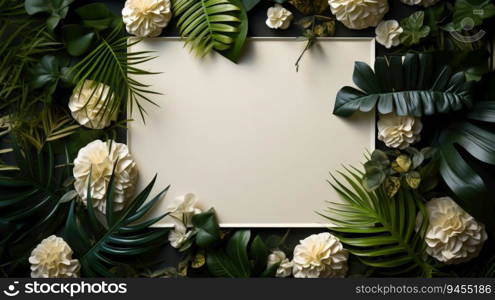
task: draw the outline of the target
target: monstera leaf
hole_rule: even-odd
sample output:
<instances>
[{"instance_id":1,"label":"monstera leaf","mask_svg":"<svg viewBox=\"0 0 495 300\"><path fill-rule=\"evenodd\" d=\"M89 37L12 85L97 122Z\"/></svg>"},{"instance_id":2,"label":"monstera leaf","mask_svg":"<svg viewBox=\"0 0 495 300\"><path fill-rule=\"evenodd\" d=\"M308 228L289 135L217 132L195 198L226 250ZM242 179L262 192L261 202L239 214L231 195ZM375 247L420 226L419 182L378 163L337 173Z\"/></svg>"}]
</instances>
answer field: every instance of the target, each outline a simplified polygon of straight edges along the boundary
<instances>
[{"instance_id":1,"label":"monstera leaf","mask_svg":"<svg viewBox=\"0 0 495 300\"><path fill-rule=\"evenodd\" d=\"M151 264L145 257L167 242L168 230L150 230L149 227L160 220L169 213L166 213L148 220L139 222L142 217L147 214L150 210L162 197L167 192L168 187L149 201L145 203L155 183L156 176L146 188L121 212L113 212L114 188L114 178L112 175L106 197L106 207L105 222L101 222L93 206L90 192L88 196L88 207L82 211L77 210L74 201L71 206L65 227L64 238L75 252L75 256L80 260L83 275L91 277L113 277L123 275L116 272L121 266L129 266L134 265L144 267Z\"/></svg>"},{"instance_id":2,"label":"monstera leaf","mask_svg":"<svg viewBox=\"0 0 495 300\"><path fill-rule=\"evenodd\" d=\"M450 66L442 66L438 72L431 55L427 54L407 54L403 62L400 56L386 57L378 57L375 62L374 72L366 63L356 61L353 77L354 84L362 90L347 86L343 88L338 92L333 113L339 116L348 117L357 111L368 112L377 107L379 113L385 114L393 112L402 116L407 115L420 116L461 110L472 105L471 88L471 82L466 82L465 76L461 71L454 74Z\"/></svg>"},{"instance_id":3,"label":"monstera leaf","mask_svg":"<svg viewBox=\"0 0 495 300\"><path fill-rule=\"evenodd\" d=\"M176 0L173 5L174 14L178 17L177 26L182 37L185 38L185 43L199 56L204 56L214 49L229 59L234 62L238 61L247 35L248 23L247 15L241 0Z\"/></svg>"},{"instance_id":4,"label":"monstera leaf","mask_svg":"<svg viewBox=\"0 0 495 300\"><path fill-rule=\"evenodd\" d=\"M348 173L341 173L344 179L343 184L334 178L335 183L330 183L340 196L343 202L329 202L329 208L322 216L329 220L334 226L330 228L350 252L360 258L361 262L369 266L377 268L390 275L413 274L427 277L431 276L434 269L428 262L424 252L425 246L422 234L427 227L426 221L419 224L419 229L416 233L416 217L418 212L427 215L421 197L409 188L401 188L395 197L390 197L382 187L372 191L367 191L362 183L363 173L357 170L347 170Z\"/></svg>"},{"instance_id":5,"label":"monstera leaf","mask_svg":"<svg viewBox=\"0 0 495 300\"><path fill-rule=\"evenodd\" d=\"M495 122L495 93L493 89L495 82L495 72L484 76L481 82L477 85L476 90L481 92L476 97L477 101L471 110L466 111L438 125L436 135L438 139L431 142L439 148L440 170L441 176L450 189L454 192L461 206L486 225L495 228L493 217L495 202L492 195L488 190L482 178L467 160L463 152L467 152L477 160L490 165L495 165L495 133L493 129Z\"/></svg>"}]
</instances>

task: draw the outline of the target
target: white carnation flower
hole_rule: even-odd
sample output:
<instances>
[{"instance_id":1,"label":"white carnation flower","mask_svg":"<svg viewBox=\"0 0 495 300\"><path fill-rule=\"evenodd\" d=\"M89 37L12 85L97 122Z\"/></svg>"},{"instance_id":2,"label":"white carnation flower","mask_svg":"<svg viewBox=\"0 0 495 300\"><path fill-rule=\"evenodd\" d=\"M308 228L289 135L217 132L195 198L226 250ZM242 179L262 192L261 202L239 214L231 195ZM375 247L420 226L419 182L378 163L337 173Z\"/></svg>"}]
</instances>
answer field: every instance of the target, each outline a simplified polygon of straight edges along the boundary
<instances>
[{"instance_id":1,"label":"white carnation flower","mask_svg":"<svg viewBox=\"0 0 495 300\"><path fill-rule=\"evenodd\" d=\"M100 140L95 140L79 150L78 154L74 162L73 174L75 179L74 187L84 204L87 205L88 182L91 177L91 187L90 185L93 206L105 214L106 207L106 201L105 197L115 165L114 184L115 191L113 205L115 211L123 209L126 201L132 197L137 179L137 171L136 164L129 151L127 145L112 141L104 142Z\"/></svg>"},{"instance_id":2,"label":"white carnation flower","mask_svg":"<svg viewBox=\"0 0 495 300\"><path fill-rule=\"evenodd\" d=\"M196 207L198 201L198 197L192 193L187 193L187 194L177 197L173 202L168 205L167 210L171 215L180 220L184 217L188 218L195 214L201 213L200 209Z\"/></svg>"},{"instance_id":3,"label":"white carnation flower","mask_svg":"<svg viewBox=\"0 0 495 300\"><path fill-rule=\"evenodd\" d=\"M45 239L33 249L29 258L29 262L31 265L31 278L77 278L79 273L80 265L78 259L72 259L73 252L69 245L61 238L53 235Z\"/></svg>"},{"instance_id":4,"label":"white carnation flower","mask_svg":"<svg viewBox=\"0 0 495 300\"><path fill-rule=\"evenodd\" d=\"M111 118L103 108L106 101L111 101L112 97L109 85L90 80L86 80L83 84L75 88L69 100L69 108L74 119L82 126L93 129L102 129L110 125Z\"/></svg>"},{"instance_id":5,"label":"white carnation flower","mask_svg":"<svg viewBox=\"0 0 495 300\"><path fill-rule=\"evenodd\" d=\"M268 259L267 266L270 267L274 265L279 264L279 265L276 272L276 277L281 277L281 278L290 276L292 273L293 263L288 259L283 251L277 250L271 253L268 257Z\"/></svg>"},{"instance_id":6,"label":"white carnation flower","mask_svg":"<svg viewBox=\"0 0 495 300\"><path fill-rule=\"evenodd\" d=\"M342 277L346 275L348 269L347 264L348 256L348 252L336 237L327 232L312 235L301 241L294 249L293 268L294 277L299 278L319 278Z\"/></svg>"},{"instance_id":7,"label":"white carnation flower","mask_svg":"<svg viewBox=\"0 0 495 300\"><path fill-rule=\"evenodd\" d=\"M420 118L418 118L407 116L398 116L393 113L380 115L380 119L377 124L378 130L378 140L383 141L387 147L392 148L404 149L408 147L412 144L420 140L420 133L423 126Z\"/></svg>"},{"instance_id":8,"label":"white carnation flower","mask_svg":"<svg viewBox=\"0 0 495 300\"><path fill-rule=\"evenodd\" d=\"M171 3L170 0L127 0L122 11L123 21L126 26L127 33L140 37L155 37L161 34L162 29L166 27L170 21L172 17Z\"/></svg>"},{"instance_id":9,"label":"white carnation flower","mask_svg":"<svg viewBox=\"0 0 495 300\"><path fill-rule=\"evenodd\" d=\"M446 264L456 264L468 261L478 255L484 243L487 239L487 235L484 225L478 222L458 205L450 197L432 198L426 205L428 216L428 226L425 237L427 247L426 251L429 255ZM419 230L419 226L424 218L418 213L416 230Z\"/></svg>"},{"instance_id":10,"label":"white carnation flower","mask_svg":"<svg viewBox=\"0 0 495 300\"><path fill-rule=\"evenodd\" d=\"M388 21L383 21L379 23L375 30L376 37L376 41L387 48L398 46L400 43L399 37L403 30L399 25L398 21L394 20L386 20Z\"/></svg>"},{"instance_id":11,"label":"white carnation flower","mask_svg":"<svg viewBox=\"0 0 495 300\"><path fill-rule=\"evenodd\" d=\"M376 26L382 19L389 9L387 0L328 0L332 12L336 17L338 21L342 22L345 26L351 29L363 29Z\"/></svg>"},{"instance_id":12,"label":"white carnation flower","mask_svg":"<svg viewBox=\"0 0 495 300\"><path fill-rule=\"evenodd\" d=\"M168 240L169 240L171 246L175 248L179 248L187 241L190 236L192 232L193 231L187 231L187 227L183 224L179 223L174 226L174 229L169 232Z\"/></svg>"},{"instance_id":13,"label":"white carnation flower","mask_svg":"<svg viewBox=\"0 0 495 300\"><path fill-rule=\"evenodd\" d=\"M441 0L401 0L402 3L409 5L420 5L424 7L428 7L433 5L439 2Z\"/></svg>"},{"instance_id":14,"label":"white carnation flower","mask_svg":"<svg viewBox=\"0 0 495 300\"><path fill-rule=\"evenodd\" d=\"M278 4L275 4L275 6L271 7L267 10L267 15L268 17L266 21L266 25L270 28L275 29L280 29L284 30L288 28L289 28L290 24L293 19L293 15L289 10L285 9L282 5Z\"/></svg>"}]
</instances>

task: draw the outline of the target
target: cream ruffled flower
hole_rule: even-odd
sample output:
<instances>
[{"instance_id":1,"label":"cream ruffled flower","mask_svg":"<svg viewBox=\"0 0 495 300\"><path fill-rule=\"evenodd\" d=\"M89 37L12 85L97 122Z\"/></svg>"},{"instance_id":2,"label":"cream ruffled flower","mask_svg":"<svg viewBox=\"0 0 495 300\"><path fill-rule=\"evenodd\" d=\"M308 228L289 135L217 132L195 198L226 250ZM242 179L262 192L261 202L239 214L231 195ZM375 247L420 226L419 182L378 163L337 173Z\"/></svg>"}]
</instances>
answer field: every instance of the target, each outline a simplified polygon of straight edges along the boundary
<instances>
[{"instance_id":1,"label":"cream ruffled flower","mask_svg":"<svg viewBox=\"0 0 495 300\"><path fill-rule=\"evenodd\" d=\"M268 257L268 261L267 263L268 267L278 264L280 264L279 265L276 272L276 277L280 277L282 278L290 276L292 273L293 263L289 261L284 252L279 250L276 250L271 253Z\"/></svg>"},{"instance_id":2,"label":"cream ruffled flower","mask_svg":"<svg viewBox=\"0 0 495 300\"><path fill-rule=\"evenodd\" d=\"M111 97L110 86L90 80L86 80L82 85L75 88L69 100L69 108L74 119L82 126L93 129L102 129L110 125L111 117L102 109L105 102Z\"/></svg>"},{"instance_id":3,"label":"cream ruffled flower","mask_svg":"<svg viewBox=\"0 0 495 300\"><path fill-rule=\"evenodd\" d=\"M389 9L387 0L329 0L329 4L332 12L336 17L338 21L342 22L345 26L351 29L363 29L376 26L382 19Z\"/></svg>"},{"instance_id":4,"label":"cream ruffled flower","mask_svg":"<svg viewBox=\"0 0 495 300\"><path fill-rule=\"evenodd\" d=\"M398 116L393 113L381 115L377 125L378 129L378 140L383 141L387 147L392 148L404 149L408 147L412 144L420 140L420 133L422 129L422 123L420 118L418 118L407 116Z\"/></svg>"},{"instance_id":5,"label":"cream ruffled flower","mask_svg":"<svg viewBox=\"0 0 495 300\"><path fill-rule=\"evenodd\" d=\"M29 258L29 262L31 265L31 278L77 278L79 273L80 265L78 259L72 259L73 250L69 246L62 238L52 235L45 239L33 249Z\"/></svg>"},{"instance_id":6,"label":"cream ruffled flower","mask_svg":"<svg viewBox=\"0 0 495 300\"><path fill-rule=\"evenodd\" d=\"M193 231L187 231L187 227L183 224L179 223L174 226L174 229L169 232L168 240L169 240L171 246L175 248L179 248L187 241L190 236L192 232Z\"/></svg>"},{"instance_id":7,"label":"cream ruffled flower","mask_svg":"<svg viewBox=\"0 0 495 300\"><path fill-rule=\"evenodd\" d=\"M433 5L439 2L441 0L401 0L402 3L409 5L421 5L424 7L428 7Z\"/></svg>"},{"instance_id":8,"label":"cream ruffled flower","mask_svg":"<svg viewBox=\"0 0 495 300\"><path fill-rule=\"evenodd\" d=\"M167 210L171 215L180 220L182 220L184 216L189 217L195 214L201 213L200 209L196 207L198 201L198 197L192 193L188 193L184 195L177 197L173 202L168 205Z\"/></svg>"},{"instance_id":9,"label":"cream ruffled flower","mask_svg":"<svg viewBox=\"0 0 495 300\"><path fill-rule=\"evenodd\" d=\"M425 241L427 245L426 251L429 255L446 264L456 264L468 261L478 255L484 243L487 239L487 234L483 224L479 223L450 198L450 197L432 198L426 205L428 216L428 226L425 237ZM422 215L418 213L417 222L417 231L423 219Z\"/></svg>"},{"instance_id":10,"label":"cream ruffled flower","mask_svg":"<svg viewBox=\"0 0 495 300\"><path fill-rule=\"evenodd\" d=\"M115 176L114 183L115 191L113 207L115 211L123 209L127 200L132 197L137 179L137 171L136 164L129 151L127 145L112 141L104 142L100 140L95 140L79 150L78 154L74 162L73 174L75 178L74 186L84 204L87 205L87 200L88 184L91 174L91 194L94 207L104 213L106 208L106 201L105 197L114 167L115 165Z\"/></svg>"},{"instance_id":11,"label":"cream ruffled flower","mask_svg":"<svg viewBox=\"0 0 495 300\"><path fill-rule=\"evenodd\" d=\"M336 237L327 232L312 235L301 241L294 249L293 268L294 277L299 278L319 278L342 277L346 275L348 269L347 264L348 256L348 252Z\"/></svg>"},{"instance_id":12,"label":"cream ruffled flower","mask_svg":"<svg viewBox=\"0 0 495 300\"><path fill-rule=\"evenodd\" d=\"M293 15L289 10L285 9L282 5L278 4L275 4L275 6L271 7L267 10L267 15L268 17L266 21L266 25L270 28L275 29L280 29L284 30L288 28L290 24L293 19Z\"/></svg>"},{"instance_id":13,"label":"cream ruffled flower","mask_svg":"<svg viewBox=\"0 0 495 300\"><path fill-rule=\"evenodd\" d=\"M400 43L399 37L403 30L399 25L398 21L394 20L386 20L388 21L383 21L379 23L375 30L376 37L376 41L387 48L398 46Z\"/></svg>"},{"instance_id":14,"label":"cream ruffled flower","mask_svg":"<svg viewBox=\"0 0 495 300\"><path fill-rule=\"evenodd\" d=\"M10 117L10 115L7 115L0 117L0 137L9 133L12 129L12 123Z\"/></svg>"},{"instance_id":15,"label":"cream ruffled flower","mask_svg":"<svg viewBox=\"0 0 495 300\"><path fill-rule=\"evenodd\" d=\"M155 37L161 34L162 29L166 27L170 21L172 17L171 3L170 0L127 0L122 11L123 21L126 26L127 33L140 37Z\"/></svg>"}]
</instances>

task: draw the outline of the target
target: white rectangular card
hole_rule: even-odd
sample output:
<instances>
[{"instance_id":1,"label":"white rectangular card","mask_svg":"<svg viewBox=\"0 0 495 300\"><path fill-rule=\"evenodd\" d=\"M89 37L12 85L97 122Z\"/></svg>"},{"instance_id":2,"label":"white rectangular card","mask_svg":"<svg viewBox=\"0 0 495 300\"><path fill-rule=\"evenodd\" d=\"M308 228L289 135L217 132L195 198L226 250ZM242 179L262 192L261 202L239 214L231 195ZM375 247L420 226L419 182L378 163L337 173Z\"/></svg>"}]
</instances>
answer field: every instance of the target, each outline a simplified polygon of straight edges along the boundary
<instances>
[{"instance_id":1,"label":"white rectangular card","mask_svg":"<svg viewBox=\"0 0 495 300\"><path fill-rule=\"evenodd\" d=\"M295 71L294 63L305 45L304 41L281 38L250 38L242 60L237 65L218 55L211 55L203 59L197 58L183 47L183 42L174 38L158 38L144 41L132 47L131 51L156 51L157 58L142 65L144 69L163 73L140 79L152 85L151 89L164 94L152 98L160 107L146 106L148 114L145 125L136 113L128 131L128 143L139 167L141 188L158 173L157 187L163 188L170 184L171 188L167 196L158 206L154 214L163 213L173 198L191 192L197 194L201 209L215 208L221 225L225 227L323 227L328 223L314 212L326 209L325 200L338 201L338 196L327 183L330 173L342 168L342 164L359 164L363 159L363 153L374 148L375 133L374 116L367 114L345 119L332 115L336 92L345 85L352 85L353 62L362 61L371 64L374 58L374 40L370 38L336 38L322 39L303 58L299 72ZM170 225L168 219L158 225Z\"/></svg>"}]
</instances>

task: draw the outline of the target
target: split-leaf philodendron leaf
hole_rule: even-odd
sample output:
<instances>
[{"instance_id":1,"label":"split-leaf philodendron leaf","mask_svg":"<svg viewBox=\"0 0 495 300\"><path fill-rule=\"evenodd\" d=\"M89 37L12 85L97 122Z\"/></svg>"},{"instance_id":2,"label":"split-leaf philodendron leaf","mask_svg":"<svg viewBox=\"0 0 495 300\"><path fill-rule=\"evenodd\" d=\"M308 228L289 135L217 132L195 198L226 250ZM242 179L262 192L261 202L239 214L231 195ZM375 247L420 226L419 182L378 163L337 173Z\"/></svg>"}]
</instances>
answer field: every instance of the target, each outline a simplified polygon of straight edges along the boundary
<instances>
[{"instance_id":1,"label":"split-leaf philodendron leaf","mask_svg":"<svg viewBox=\"0 0 495 300\"><path fill-rule=\"evenodd\" d=\"M397 56L376 58L374 71L366 63L356 62L353 75L353 81L360 90L349 86L344 87L337 93L333 114L347 118L357 111L368 112L376 107L379 113L384 114L393 112L401 116L409 115L417 117L439 113L446 113L471 107L472 103L471 88L472 83L467 81L462 71L454 74L450 66L443 66L438 72L434 66L434 61L430 54L413 54L409 53L404 58Z\"/></svg>"},{"instance_id":2,"label":"split-leaf philodendron leaf","mask_svg":"<svg viewBox=\"0 0 495 300\"><path fill-rule=\"evenodd\" d=\"M447 185L457 197L459 204L477 219L484 223L488 228L495 229L495 222L492 217L495 210L495 202L478 171L473 167L460 148L464 150L476 159L486 164L495 165L495 134L492 126L495 122L495 92L488 89L495 84L495 73L492 72L484 76L476 88L479 92L476 98L476 102L471 110L465 112L464 116L458 116L435 128L438 139L431 142L438 147L440 163L440 174Z\"/></svg>"}]
</instances>

